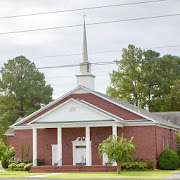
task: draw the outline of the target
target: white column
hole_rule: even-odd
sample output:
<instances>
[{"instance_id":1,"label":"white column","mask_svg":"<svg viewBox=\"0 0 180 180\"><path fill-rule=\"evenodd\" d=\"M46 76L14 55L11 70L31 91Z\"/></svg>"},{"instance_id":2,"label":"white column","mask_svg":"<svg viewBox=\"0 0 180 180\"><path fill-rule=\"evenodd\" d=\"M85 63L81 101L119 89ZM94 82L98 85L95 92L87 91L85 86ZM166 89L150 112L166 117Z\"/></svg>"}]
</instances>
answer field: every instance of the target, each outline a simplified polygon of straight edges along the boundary
<instances>
[{"instance_id":1,"label":"white column","mask_svg":"<svg viewBox=\"0 0 180 180\"><path fill-rule=\"evenodd\" d=\"M117 126L115 125L113 126L112 127L112 135L118 136L117 135Z\"/></svg>"},{"instance_id":2,"label":"white column","mask_svg":"<svg viewBox=\"0 0 180 180\"><path fill-rule=\"evenodd\" d=\"M117 127L118 126L114 125L112 127L112 135L118 136L117 135ZM113 166L117 166L117 165L116 161L113 165Z\"/></svg>"},{"instance_id":3,"label":"white column","mask_svg":"<svg viewBox=\"0 0 180 180\"><path fill-rule=\"evenodd\" d=\"M33 128L33 166L37 166L37 128Z\"/></svg>"},{"instance_id":4,"label":"white column","mask_svg":"<svg viewBox=\"0 0 180 180\"><path fill-rule=\"evenodd\" d=\"M91 158L91 148L90 133L90 127L86 127L86 166L91 166L92 165Z\"/></svg>"},{"instance_id":5,"label":"white column","mask_svg":"<svg viewBox=\"0 0 180 180\"><path fill-rule=\"evenodd\" d=\"M59 127L57 129L57 137L58 151L58 166L62 166L62 129L63 128Z\"/></svg>"}]
</instances>

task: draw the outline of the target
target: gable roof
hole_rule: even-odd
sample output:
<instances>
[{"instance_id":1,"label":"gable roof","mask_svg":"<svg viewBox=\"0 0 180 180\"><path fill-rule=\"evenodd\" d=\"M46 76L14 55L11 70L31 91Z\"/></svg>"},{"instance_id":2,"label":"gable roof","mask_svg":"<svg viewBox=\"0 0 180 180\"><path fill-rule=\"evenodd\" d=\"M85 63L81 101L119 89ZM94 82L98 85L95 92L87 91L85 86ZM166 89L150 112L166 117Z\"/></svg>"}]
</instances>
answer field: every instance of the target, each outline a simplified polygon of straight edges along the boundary
<instances>
[{"instance_id":1,"label":"gable roof","mask_svg":"<svg viewBox=\"0 0 180 180\"><path fill-rule=\"evenodd\" d=\"M156 115L156 114L143 109L131 104L121 100L114 98L111 97L99 92L95 91L95 93L100 94L102 96L103 96L108 99L120 105L121 106L125 107L127 109L132 111L130 112L133 112L139 114L144 117L148 119L155 121L153 122L161 123L165 125L170 125L174 126L174 124L166 121L165 119L160 116Z\"/></svg>"},{"instance_id":2,"label":"gable roof","mask_svg":"<svg viewBox=\"0 0 180 180\"><path fill-rule=\"evenodd\" d=\"M178 126L170 122L168 122L164 119L160 117L153 113L147 111L131 104L124 101L113 98L110 97L102 93L88 89L88 88L81 86L77 86L77 87L73 89L59 98L42 108L26 117L20 121L15 123L11 126L9 127L13 127L26 121L32 117L36 115L46 109L55 104L59 101L63 99L71 94L81 88L82 89L86 91L88 92L86 93L91 93L114 104L131 112L135 114L139 115L144 118L158 124L166 125L166 126L175 128L180 129L180 126Z\"/></svg>"},{"instance_id":3,"label":"gable roof","mask_svg":"<svg viewBox=\"0 0 180 180\"><path fill-rule=\"evenodd\" d=\"M69 99L63 103L61 103L61 104L57 106L53 109L52 110L45 113L41 116L40 116L34 120L28 123L28 125L32 124L37 123L40 118L42 118L42 116L45 116L57 109L67 104L71 101L72 101L79 104L79 105L84 106L84 107L89 109L90 110L95 111L93 112L100 114L98 115L102 115L103 118L106 117L107 119L103 119L102 120L106 120L107 121L108 119L108 118L109 118L117 122L124 122L124 120L104 110L92 105L93 104L90 104L82 100L74 99L75 98L71 98ZM66 120L68 121L63 121L63 123L68 122L72 122L71 119ZM99 121L101 121L100 119ZM81 122L83 122L82 120ZM44 123L46 123L45 121Z\"/></svg>"}]
</instances>

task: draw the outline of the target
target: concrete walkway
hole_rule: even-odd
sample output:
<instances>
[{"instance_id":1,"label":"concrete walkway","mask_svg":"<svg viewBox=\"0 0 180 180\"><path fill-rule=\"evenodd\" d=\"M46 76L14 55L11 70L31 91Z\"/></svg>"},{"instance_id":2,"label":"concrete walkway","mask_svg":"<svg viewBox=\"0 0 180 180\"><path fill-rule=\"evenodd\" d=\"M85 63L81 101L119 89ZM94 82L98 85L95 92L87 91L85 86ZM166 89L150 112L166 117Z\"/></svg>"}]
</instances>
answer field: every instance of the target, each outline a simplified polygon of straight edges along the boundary
<instances>
[{"instance_id":1,"label":"concrete walkway","mask_svg":"<svg viewBox=\"0 0 180 180\"><path fill-rule=\"evenodd\" d=\"M28 178L44 178L50 176L57 175L66 174L68 173L48 173L50 174L39 175L31 176L26 177Z\"/></svg>"},{"instance_id":2,"label":"concrete walkway","mask_svg":"<svg viewBox=\"0 0 180 180\"><path fill-rule=\"evenodd\" d=\"M179 171L176 175L170 176L163 179L170 179L175 180L177 180L175 179L180 180L180 173Z\"/></svg>"}]
</instances>

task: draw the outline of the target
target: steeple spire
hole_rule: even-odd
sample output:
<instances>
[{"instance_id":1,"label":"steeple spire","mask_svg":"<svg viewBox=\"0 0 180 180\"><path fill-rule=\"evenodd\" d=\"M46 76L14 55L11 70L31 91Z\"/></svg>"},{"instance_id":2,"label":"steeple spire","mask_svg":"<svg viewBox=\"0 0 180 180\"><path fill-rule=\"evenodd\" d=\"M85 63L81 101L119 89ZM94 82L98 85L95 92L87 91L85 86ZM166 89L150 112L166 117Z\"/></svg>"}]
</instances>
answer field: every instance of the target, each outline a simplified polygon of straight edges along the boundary
<instances>
[{"instance_id":1,"label":"steeple spire","mask_svg":"<svg viewBox=\"0 0 180 180\"><path fill-rule=\"evenodd\" d=\"M83 33L83 41L82 58L82 62L80 64L80 74L76 75L77 79L77 83L78 87L80 85L88 88L92 90L94 90L94 80L95 76L91 74L91 65L88 61L88 55L87 46L86 31L85 16L84 14L84 18Z\"/></svg>"},{"instance_id":2,"label":"steeple spire","mask_svg":"<svg viewBox=\"0 0 180 180\"><path fill-rule=\"evenodd\" d=\"M88 57L87 44L86 31L85 17L85 14L84 17L84 27L83 32L84 30L83 35L83 45L82 58L83 63L84 62L88 62Z\"/></svg>"}]
</instances>

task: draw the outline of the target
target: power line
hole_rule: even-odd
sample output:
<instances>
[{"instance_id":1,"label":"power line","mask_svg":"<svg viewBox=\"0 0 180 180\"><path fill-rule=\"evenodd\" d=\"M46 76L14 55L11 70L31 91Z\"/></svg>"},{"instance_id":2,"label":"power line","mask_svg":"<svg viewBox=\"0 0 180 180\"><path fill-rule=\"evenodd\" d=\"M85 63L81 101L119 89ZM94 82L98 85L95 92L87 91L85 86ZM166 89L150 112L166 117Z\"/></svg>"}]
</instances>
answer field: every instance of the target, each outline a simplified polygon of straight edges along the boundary
<instances>
[{"instance_id":1,"label":"power line","mask_svg":"<svg viewBox=\"0 0 180 180\"><path fill-rule=\"evenodd\" d=\"M36 59L51 58L61 57L70 56L78 56L83 54L81 53L73 53L71 54L64 54L50 55L44 56L30 57L32 59ZM146 48L144 49L156 49L169 48L173 48L180 47L180 45L166 45L164 46L157 46ZM120 52L123 50L108 50L106 51L102 51L90 52L87 54L98 54L113 53ZM4 61L2 60L0 60L0 61Z\"/></svg>"},{"instance_id":2,"label":"power line","mask_svg":"<svg viewBox=\"0 0 180 180\"><path fill-rule=\"evenodd\" d=\"M89 10L98 9L107 8L118 7L123 6L134 5L143 4L152 3L161 2L170 1L168 0L151 0L149 1L144 1L138 2L128 3L116 4L112 5L96 6L92 7L78 8L74 9L60 10L55 11L43 12L36 13L26 14L15 15L7 16L0 17L0 19L5 19L16 18L23 17L34 16L41 15L54 14L58 13L71 12L78 11Z\"/></svg>"},{"instance_id":3,"label":"power line","mask_svg":"<svg viewBox=\"0 0 180 180\"><path fill-rule=\"evenodd\" d=\"M66 54L52 55L43 56L33 57L31 58L38 58L36 59L47 58L51 58L60 57L71 56L75 56L82 55L82 53L73 53L71 54ZM109 51L104 51L90 52L87 54L97 54L112 53L120 52L123 50L107 50ZM144 49L154 49L158 48L156 49L161 48L167 48L172 47L170 48L175 47L180 47L180 45L167 45L163 46L158 46L147 48Z\"/></svg>"},{"instance_id":4,"label":"power line","mask_svg":"<svg viewBox=\"0 0 180 180\"><path fill-rule=\"evenodd\" d=\"M63 65L53 66L37 67L36 69L48 69L63 68L78 67L81 65L79 64L71 64L73 65L68 64L67 65ZM116 62L112 61L106 62L108 61L104 62L98 62L90 63L90 64L95 66L98 65L102 66L103 65L107 65L116 64ZM1 73L3 72L1 71L0 71Z\"/></svg>"},{"instance_id":5,"label":"power line","mask_svg":"<svg viewBox=\"0 0 180 180\"><path fill-rule=\"evenodd\" d=\"M58 76L46 78L44 79L67 79L65 78L69 79L67 78L73 79L71 78L76 78L74 75L72 76ZM109 76L109 74L104 75L106 74L102 75L94 75L97 77L102 77Z\"/></svg>"},{"instance_id":6,"label":"power line","mask_svg":"<svg viewBox=\"0 0 180 180\"><path fill-rule=\"evenodd\" d=\"M149 19L153 19L169 17L180 16L180 13L176 13L174 14L170 14L154 16L134 18L127 19L123 19L110 21L106 21L90 23L86 24L86 26L98 25L103 24L109 24L123 22L135 21ZM21 33L33 32L38 31L42 31L58 29L64 29L69 28L80 27L84 25L82 24L77 24L73 25L62 26L50 27L44 28L32 29L16 31L13 31L0 33L0 35L14 34Z\"/></svg>"}]
</instances>

